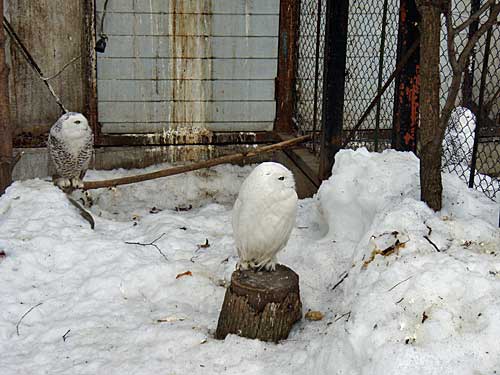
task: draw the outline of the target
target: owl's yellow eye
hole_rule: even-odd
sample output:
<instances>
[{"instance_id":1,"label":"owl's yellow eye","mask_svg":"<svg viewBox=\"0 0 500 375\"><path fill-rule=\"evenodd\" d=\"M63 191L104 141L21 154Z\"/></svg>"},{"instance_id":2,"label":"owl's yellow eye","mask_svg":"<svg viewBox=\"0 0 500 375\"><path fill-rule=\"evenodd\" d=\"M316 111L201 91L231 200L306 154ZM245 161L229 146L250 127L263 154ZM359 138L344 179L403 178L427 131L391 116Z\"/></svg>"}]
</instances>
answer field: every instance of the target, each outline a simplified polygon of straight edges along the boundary
<instances>
[{"instance_id":1,"label":"owl's yellow eye","mask_svg":"<svg viewBox=\"0 0 500 375\"><path fill-rule=\"evenodd\" d=\"M80 120L77 120L73 123L78 124L82 123L81 122Z\"/></svg>"}]
</instances>

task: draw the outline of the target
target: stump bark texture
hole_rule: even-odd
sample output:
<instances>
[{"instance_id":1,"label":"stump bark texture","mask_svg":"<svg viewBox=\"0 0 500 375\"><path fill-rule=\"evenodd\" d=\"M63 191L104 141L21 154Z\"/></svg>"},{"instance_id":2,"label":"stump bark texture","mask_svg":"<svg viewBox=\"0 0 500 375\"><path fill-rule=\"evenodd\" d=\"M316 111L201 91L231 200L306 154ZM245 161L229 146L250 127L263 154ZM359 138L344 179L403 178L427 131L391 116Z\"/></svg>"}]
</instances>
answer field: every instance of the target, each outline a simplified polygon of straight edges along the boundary
<instances>
[{"instance_id":1,"label":"stump bark texture","mask_svg":"<svg viewBox=\"0 0 500 375\"><path fill-rule=\"evenodd\" d=\"M249 338L255 338L265 341L272 341L277 342L287 338L294 323L301 319L302 311L299 288L299 277L294 271L283 265L277 265L275 272L245 270L247 271L237 270L232 274L230 286L227 290L219 317L217 329L215 335L216 339L223 339L230 333Z\"/></svg>"}]
</instances>

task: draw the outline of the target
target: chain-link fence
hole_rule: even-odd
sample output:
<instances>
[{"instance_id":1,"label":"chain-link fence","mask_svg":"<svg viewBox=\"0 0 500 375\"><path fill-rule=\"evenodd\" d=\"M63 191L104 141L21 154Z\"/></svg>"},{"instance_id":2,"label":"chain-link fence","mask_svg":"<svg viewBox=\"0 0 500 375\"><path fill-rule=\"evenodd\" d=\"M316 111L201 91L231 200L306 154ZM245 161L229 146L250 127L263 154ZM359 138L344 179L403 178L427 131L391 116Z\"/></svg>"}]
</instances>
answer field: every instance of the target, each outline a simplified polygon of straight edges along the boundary
<instances>
[{"instance_id":1,"label":"chain-link fence","mask_svg":"<svg viewBox=\"0 0 500 375\"><path fill-rule=\"evenodd\" d=\"M396 57L399 0L383 0L367 2L356 1L350 3L349 7L345 97L344 106L344 133L355 127L372 100L377 94L394 69ZM321 125L323 86L323 63L326 0L301 0L300 5L299 32L296 65L296 92L295 121L300 133L314 132L315 136L312 145L315 151L319 151L317 134L320 130ZM380 150L390 147L394 93L394 84L391 84L358 128L353 139L348 143L348 147L353 148L364 146L371 150Z\"/></svg>"},{"instance_id":2,"label":"chain-link fence","mask_svg":"<svg viewBox=\"0 0 500 375\"><path fill-rule=\"evenodd\" d=\"M500 28L498 23L480 38L469 59L456 103L448 124L443 142L442 167L444 171L455 173L471 187L481 191L487 196L492 199L498 198L500 190L500 100L499 96L500 74ZM457 0L452 3L453 7L452 15L453 27L461 25L477 12L486 1L482 0ZM441 44L441 100L443 105L448 95L451 81L453 75L448 56L446 29L443 25ZM485 11L477 22L473 22L455 36L456 53L461 53L471 36L488 17L489 12Z\"/></svg>"},{"instance_id":3,"label":"chain-link fence","mask_svg":"<svg viewBox=\"0 0 500 375\"><path fill-rule=\"evenodd\" d=\"M392 127L394 114L395 86L394 81L382 92L383 87L397 69L398 24L400 0L349 1L343 124L343 143L349 148L365 147L373 151L380 151L394 144ZM500 190L500 101L499 97L500 77L500 27L498 23L478 41L468 65L443 143L442 170L456 173L468 184L482 191L493 200ZM326 0L300 0L299 30L296 61L296 99L294 117L299 133L315 133L311 148L318 154L322 112ZM487 0L453 0L452 5L452 17L455 25L465 21L484 4ZM441 96L443 105L448 93L452 72L448 59L446 40L446 31L443 18L443 27L441 49ZM478 25L473 22L456 36L457 53L462 49ZM480 24L489 16L487 11L479 20Z\"/></svg>"},{"instance_id":4,"label":"chain-link fence","mask_svg":"<svg viewBox=\"0 0 500 375\"><path fill-rule=\"evenodd\" d=\"M296 60L296 87L296 99L294 115L295 124L298 128L301 134L313 133L313 139L308 146L315 152L319 152L319 132L321 128L323 87L323 64L325 29L325 16L326 0L301 0L299 6L299 27L297 53Z\"/></svg>"}]
</instances>

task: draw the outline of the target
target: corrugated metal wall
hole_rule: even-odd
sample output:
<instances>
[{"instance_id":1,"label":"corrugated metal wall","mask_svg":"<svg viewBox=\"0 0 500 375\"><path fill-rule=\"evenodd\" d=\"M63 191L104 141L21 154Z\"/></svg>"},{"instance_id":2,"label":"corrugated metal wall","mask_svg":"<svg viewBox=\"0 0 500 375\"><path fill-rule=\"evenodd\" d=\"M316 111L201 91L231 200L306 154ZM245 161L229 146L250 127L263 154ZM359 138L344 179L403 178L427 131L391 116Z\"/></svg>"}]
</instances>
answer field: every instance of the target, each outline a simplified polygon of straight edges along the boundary
<instances>
[{"instance_id":1,"label":"corrugated metal wall","mask_svg":"<svg viewBox=\"0 0 500 375\"><path fill-rule=\"evenodd\" d=\"M200 127L215 131L263 131L272 130L275 117L275 105L274 82L277 72L277 56L279 20L279 0L110 0L104 22L104 31L108 36L108 46L104 54L98 54L97 64L98 92L98 111L103 133L142 133L189 129ZM98 32L105 0L97 0L97 22Z\"/></svg>"}]
</instances>

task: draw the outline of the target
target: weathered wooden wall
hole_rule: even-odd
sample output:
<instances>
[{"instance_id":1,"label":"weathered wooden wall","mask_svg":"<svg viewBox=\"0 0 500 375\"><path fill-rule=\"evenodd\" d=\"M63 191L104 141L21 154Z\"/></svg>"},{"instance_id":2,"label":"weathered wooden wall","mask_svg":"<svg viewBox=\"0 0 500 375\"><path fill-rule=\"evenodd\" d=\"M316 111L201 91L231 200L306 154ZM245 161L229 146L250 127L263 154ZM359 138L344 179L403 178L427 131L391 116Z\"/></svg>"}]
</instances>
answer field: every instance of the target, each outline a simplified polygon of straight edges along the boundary
<instances>
[{"instance_id":1,"label":"weathered wooden wall","mask_svg":"<svg viewBox=\"0 0 500 375\"><path fill-rule=\"evenodd\" d=\"M58 72L68 62L82 53L83 23L83 0L6 0L6 7L4 13L9 20L13 28L30 52L42 70L45 76L50 76ZM10 92L11 115L17 144L22 145L23 133L29 132L35 135L45 133L60 115L61 111L45 85L39 79L20 52L16 45L10 40L10 58L8 62L11 70L9 79ZM66 107L72 111L83 111L85 103L84 92L84 76L81 60L77 60L66 69L62 74L50 81Z\"/></svg>"},{"instance_id":2,"label":"weathered wooden wall","mask_svg":"<svg viewBox=\"0 0 500 375\"><path fill-rule=\"evenodd\" d=\"M215 131L261 131L272 130L275 117L275 104L274 81L276 77L279 18L279 0L124 0L109 2L103 30L108 36L108 46L104 54L99 54L97 64L98 90L98 111L103 133L142 133L203 128ZM99 26L105 0L97 0L97 25Z\"/></svg>"}]
</instances>

